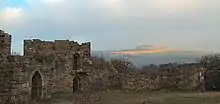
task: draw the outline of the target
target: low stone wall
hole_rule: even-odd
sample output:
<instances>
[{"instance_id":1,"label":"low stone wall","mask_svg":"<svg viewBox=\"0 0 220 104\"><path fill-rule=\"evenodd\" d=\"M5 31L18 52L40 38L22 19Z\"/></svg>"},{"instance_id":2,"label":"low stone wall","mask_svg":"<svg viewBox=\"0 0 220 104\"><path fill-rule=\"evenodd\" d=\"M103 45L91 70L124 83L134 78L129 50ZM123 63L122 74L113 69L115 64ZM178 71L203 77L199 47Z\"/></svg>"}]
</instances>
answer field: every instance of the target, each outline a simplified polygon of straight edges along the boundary
<instances>
[{"instance_id":1,"label":"low stone wall","mask_svg":"<svg viewBox=\"0 0 220 104\"><path fill-rule=\"evenodd\" d=\"M142 91L146 91L165 90L179 90L183 91L192 90L202 90L203 77L200 75L199 70L192 70L186 74L181 73L165 74L157 74L153 75L147 74L141 74L139 73L127 75L123 79L124 83L123 84L123 89L127 90Z\"/></svg>"},{"instance_id":2,"label":"low stone wall","mask_svg":"<svg viewBox=\"0 0 220 104\"><path fill-rule=\"evenodd\" d=\"M108 90L115 90L117 89L122 90L141 91L149 91L170 90L186 91L197 90L202 90L202 82L203 82L199 75L194 73L189 74L184 77L170 77L165 75L163 76L158 75L140 74L132 74L121 76L115 73L106 73L103 78L99 78L95 81L93 82L95 83L94 85L97 89Z\"/></svg>"},{"instance_id":3,"label":"low stone wall","mask_svg":"<svg viewBox=\"0 0 220 104\"><path fill-rule=\"evenodd\" d=\"M128 77L124 78L123 89L126 90L142 91L144 90L147 91L157 90L159 87L159 79L156 77L152 77L146 74L131 74L133 75L128 75L126 76Z\"/></svg>"}]
</instances>

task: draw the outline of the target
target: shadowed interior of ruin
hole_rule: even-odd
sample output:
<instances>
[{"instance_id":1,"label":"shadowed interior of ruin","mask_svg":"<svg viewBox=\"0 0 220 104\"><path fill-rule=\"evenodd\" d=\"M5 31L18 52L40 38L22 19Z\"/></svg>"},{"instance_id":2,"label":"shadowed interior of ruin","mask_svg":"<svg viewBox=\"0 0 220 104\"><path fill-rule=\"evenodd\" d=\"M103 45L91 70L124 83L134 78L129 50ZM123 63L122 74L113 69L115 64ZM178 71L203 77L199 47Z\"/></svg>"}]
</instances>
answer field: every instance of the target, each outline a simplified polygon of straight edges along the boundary
<instances>
[{"instance_id":1,"label":"shadowed interior of ruin","mask_svg":"<svg viewBox=\"0 0 220 104\"><path fill-rule=\"evenodd\" d=\"M77 75L73 80L73 92L75 92L79 91L81 86L80 83L80 79Z\"/></svg>"},{"instance_id":2,"label":"shadowed interior of ruin","mask_svg":"<svg viewBox=\"0 0 220 104\"><path fill-rule=\"evenodd\" d=\"M212 73L215 74L208 77L209 76L205 76L205 89L208 91L220 91L220 73L218 72Z\"/></svg>"},{"instance_id":3,"label":"shadowed interior of ruin","mask_svg":"<svg viewBox=\"0 0 220 104\"><path fill-rule=\"evenodd\" d=\"M32 78L32 83L31 92L31 96L32 100L40 100L42 95L42 79L40 73L37 71L36 71Z\"/></svg>"}]
</instances>

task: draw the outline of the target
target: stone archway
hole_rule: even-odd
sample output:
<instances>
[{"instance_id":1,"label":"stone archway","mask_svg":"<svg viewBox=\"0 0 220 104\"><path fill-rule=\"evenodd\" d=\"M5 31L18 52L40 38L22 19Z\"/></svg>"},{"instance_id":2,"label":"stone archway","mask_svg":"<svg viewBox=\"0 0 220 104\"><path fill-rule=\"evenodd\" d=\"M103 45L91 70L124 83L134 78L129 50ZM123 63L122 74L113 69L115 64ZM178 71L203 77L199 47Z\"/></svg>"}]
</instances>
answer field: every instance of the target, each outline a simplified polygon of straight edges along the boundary
<instances>
[{"instance_id":1,"label":"stone archway","mask_svg":"<svg viewBox=\"0 0 220 104\"><path fill-rule=\"evenodd\" d=\"M73 80L73 84L72 88L73 92L75 92L80 91L81 87L80 81L80 77L78 76L76 76Z\"/></svg>"},{"instance_id":2,"label":"stone archway","mask_svg":"<svg viewBox=\"0 0 220 104\"><path fill-rule=\"evenodd\" d=\"M32 78L31 91L31 96L32 100L40 100L42 95L42 79L41 74L37 71L36 71L33 76Z\"/></svg>"}]
</instances>

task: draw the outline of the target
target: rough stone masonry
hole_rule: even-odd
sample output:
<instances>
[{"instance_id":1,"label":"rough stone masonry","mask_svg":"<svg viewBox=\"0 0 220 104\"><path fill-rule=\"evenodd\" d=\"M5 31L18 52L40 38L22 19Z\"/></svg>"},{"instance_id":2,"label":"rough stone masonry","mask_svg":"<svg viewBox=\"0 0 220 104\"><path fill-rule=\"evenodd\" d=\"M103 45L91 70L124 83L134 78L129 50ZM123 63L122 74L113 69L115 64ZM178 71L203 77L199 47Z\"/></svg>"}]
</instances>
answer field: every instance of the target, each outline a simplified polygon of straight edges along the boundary
<instances>
[{"instance_id":1,"label":"rough stone masonry","mask_svg":"<svg viewBox=\"0 0 220 104\"><path fill-rule=\"evenodd\" d=\"M38 39L28 40L24 40L24 51L23 49L24 54L23 56L17 55L11 55L11 40L12 36L5 32L0 29L0 104L23 104L28 101L35 101L41 99L47 99L51 98L51 94L55 92L66 90L71 90L73 91L80 90L80 78L81 78L88 73L88 68L90 60L91 53L90 46L90 42L80 44L76 42L67 40L44 41Z\"/></svg>"}]
</instances>

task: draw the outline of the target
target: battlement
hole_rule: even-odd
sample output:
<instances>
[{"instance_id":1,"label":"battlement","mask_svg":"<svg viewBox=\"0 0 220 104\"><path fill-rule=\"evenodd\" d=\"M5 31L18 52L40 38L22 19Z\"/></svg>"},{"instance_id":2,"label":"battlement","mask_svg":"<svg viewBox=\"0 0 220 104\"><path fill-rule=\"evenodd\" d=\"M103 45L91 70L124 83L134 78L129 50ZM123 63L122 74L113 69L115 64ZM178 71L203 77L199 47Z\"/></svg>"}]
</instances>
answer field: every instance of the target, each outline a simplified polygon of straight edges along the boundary
<instances>
[{"instance_id":1,"label":"battlement","mask_svg":"<svg viewBox=\"0 0 220 104\"><path fill-rule=\"evenodd\" d=\"M78 42L67 40L61 40L47 41L43 41L39 39L34 39L32 40L24 40L24 55L26 56L36 54L41 55L56 54L60 53L58 54L73 54L77 51L88 50L90 51L91 43L89 42L87 42L80 44Z\"/></svg>"},{"instance_id":2,"label":"battlement","mask_svg":"<svg viewBox=\"0 0 220 104\"><path fill-rule=\"evenodd\" d=\"M7 33L1 30L0 31L0 55L1 57L5 57L11 55L11 35L10 35Z\"/></svg>"},{"instance_id":3,"label":"battlement","mask_svg":"<svg viewBox=\"0 0 220 104\"><path fill-rule=\"evenodd\" d=\"M0 38L4 38L3 37L5 38L10 37L12 36L2 30L0 30Z\"/></svg>"},{"instance_id":4,"label":"battlement","mask_svg":"<svg viewBox=\"0 0 220 104\"><path fill-rule=\"evenodd\" d=\"M4 31L2 30L0 30L0 36L12 36L10 35Z\"/></svg>"},{"instance_id":5,"label":"battlement","mask_svg":"<svg viewBox=\"0 0 220 104\"><path fill-rule=\"evenodd\" d=\"M60 44L64 44L68 43L69 44L73 44L81 46L90 45L91 43L90 42L86 42L79 44L78 42L67 40L59 40L49 41L45 41L38 39L31 39L33 40L30 39L28 40L24 40L24 43L28 43L29 45L29 43L34 44L48 44L46 43L52 44L50 43L57 44L55 43Z\"/></svg>"},{"instance_id":6,"label":"battlement","mask_svg":"<svg viewBox=\"0 0 220 104\"><path fill-rule=\"evenodd\" d=\"M24 56L36 55L49 55L62 54L71 55L79 51L82 53L82 56L89 57L90 57L91 43L89 42L87 42L80 44L78 42L67 40L61 40L47 41L43 41L39 39L30 39L28 40L24 40L24 46L23 53L24 51ZM4 57L12 55L11 54L11 35L10 35L2 30L0 30L0 54L1 58L3 55Z\"/></svg>"},{"instance_id":7,"label":"battlement","mask_svg":"<svg viewBox=\"0 0 220 104\"><path fill-rule=\"evenodd\" d=\"M24 40L24 49L23 47L24 56L39 55L52 55L61 54L70 55L70 56L76 53L77 52L81 52L81 56L83 57L87 57L87 58L91 56L91 43L89 42L87 42L80 44L78 42L67 40L61 40L47 41L43 41L39 39L32 39L27 40ZM1 30L0 31L0 56L3 57L10 56L11 54L11 35Z\"/></svg>"},{"instance_id":8,"label":"battlement","mask_svg":"<svg viewBox=\"0 0 220 104\"><path fill-rule=\"evenodd\" d=\"M4 34L4 31L2 30L0 30L0 34Z\"/></svg>"}]
</instances>

